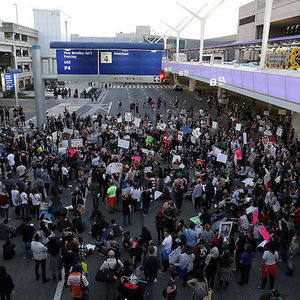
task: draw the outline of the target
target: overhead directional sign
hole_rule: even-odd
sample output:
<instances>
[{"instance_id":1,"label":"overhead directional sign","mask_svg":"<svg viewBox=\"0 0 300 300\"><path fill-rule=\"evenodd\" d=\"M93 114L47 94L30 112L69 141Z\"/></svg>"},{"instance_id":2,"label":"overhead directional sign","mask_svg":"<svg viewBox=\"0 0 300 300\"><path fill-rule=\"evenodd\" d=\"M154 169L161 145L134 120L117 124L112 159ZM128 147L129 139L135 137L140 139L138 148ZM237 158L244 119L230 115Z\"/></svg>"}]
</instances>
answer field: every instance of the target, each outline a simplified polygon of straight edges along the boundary
<instances>
[{"instance_id":1,"label":"overhead directional sign","mask_svg":"<svg viewBox=\"0 0 300 300\"><path fill-rule=\"evenodd\" d=\"M50 44L52 48L60 48L56 50L57 62L57 71L59 80L92 81L121 82L140 82L159 83L161 70L162 58L162 46L156 45L148 45L141 43L137 44L131 43L109 43L109 45L104 43L94 43L84 44L85 48L80 48L81 44L71 43L65 43L71 49L62 49L60 42L54 42ZM87 49L89 45L92 49ZM56 47L57 43L60 46Z\"/></svg>"},{"instance_id":2,"label":"overhead directional sign","mask_svg":"<svg viewBox=\"0 0 300 300\"><path fill-rule=\"evenodd\" d=\"M14 74L13 74L5 73L7 74L2 74L2 84L4 88L4 91L14 91L15 89L15 78Z\"/></svg>"}]
</instances>

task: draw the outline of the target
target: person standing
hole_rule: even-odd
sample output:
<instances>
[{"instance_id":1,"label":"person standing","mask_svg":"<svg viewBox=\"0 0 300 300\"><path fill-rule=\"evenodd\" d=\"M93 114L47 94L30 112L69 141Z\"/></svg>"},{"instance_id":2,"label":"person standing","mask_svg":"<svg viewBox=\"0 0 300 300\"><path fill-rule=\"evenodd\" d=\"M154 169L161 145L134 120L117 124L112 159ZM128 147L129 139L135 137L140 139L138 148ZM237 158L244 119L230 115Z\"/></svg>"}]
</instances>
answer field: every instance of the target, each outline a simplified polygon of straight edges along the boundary
<instances>
[{"instance_id":1,"label":"person standing","mask_svg":"<svg viewBox=\"0 0 300 300\"><path fill-rule=\"evenodd\" d=\"M40 241L41 239L40 235L37 232L34 236L34 240L31 244L31 248L35 262L35 274L37 282L40 278L39 271L39 265L41 265L42 273L42 284L46 283L51 280L47 278L46 277L46 261L48 250Z\"/></svg>"},{"instance_id":2,"label":"person standing","mask_svg":"<svg viewBox=\"0 0 300 300\"><path fill-rule=\"evenodd\" d=\"M114 211L114 210L116 203L116 194L117 188L113 183L112 181L110 184L110 186L107 190L108 206L109 204L110 211L108 212L113 213Z\"/></svg>"},{"instance_id":3,"label":"person standing","mask_svg":"<svg viewBox=\"0 0 300 300\"><path fill-rule=\"evenodd\" d=\"M162 250L161 248L162 258L163 272L165 272L168 270L169 266L169 254L171 253L172 247L172 237L167 229L165 229L164 232L164 239L162 243Z\"/></svg>"},{"instance_id":4,"label":"person standing","mask_svg":"<svg viewBox=\"0 0 300 300\"><path fill-rule=\"evenodd\" d=\"M84 286L86 288L88 287L89 283L86 277L83 273L82 265L83 264L79 263L73 267L73 271L68 277L67 281L67 285L70 287L72 296L74 300L82 299L83 300L87 300L88 298L88 294L85 294L82 287Z\"/></svg>"},{"instance_id":5,"label":"person standing","mask_svg":"<svg viewBox=\"0 0 300 300\"><path fill-rule=\"evenodd\" d=\"M288 248L287 255L287 266L288 272L287 270L286 275L291 276L293 275L294 269L294 265L295 257L299 248L297 237L298 236L294 236Z\"/></svg>"},{"instance_id":6,"label":"person standing","mask_svg":"<svg viewBox=\"0 0 300 300\"><path fill-rule=\"evenodd\" d=\"M251 271L252 261L254 257L254 253L253 253L251 245L250 246L249 244L245 246L245 251L242 253L240 263L241 278L239 282L237 283L240 284L242 287L244 284L248 284L250 269Z\"/></svg>"},{"instance_id":7,"label":"person standing","mask_svg":"<svg viewBox=\"0 0 300 300\"><path fill-rule=\"evenodd\" d=\"M23 256L25 260L27 257L27 253L30 249L31 251L31 244L35 230L34 226L29 225L29 219L27 218L25 218L20 226L16 229L17 233L22 235L23 247ZM32 256L32 251L31 253L31 258Z\"/></svg>"},{"instance_id":8,"label":"person standing","mask_svg":"<svg viewBox=\"0 0 300 300\"><path fill-rule=\"evenodd\" d=\"M201 206L202 195L203 191L203 187L201 181L201 179L197 179L197 183L194 188L192 194L192 198L195 210L199 209Z\"/></svg>"},{"instance_id":9,"label":"person standing","mask_svg":"<svg viewBox=\"0 0 300 300\"><path fill-rule=\"evenodd\" d=\"M58 237L51 237L49 240L49 242L47 244L48 251L50 255L50 263L49 267L52 273L52 277L53 281L56 281L56 274L58 275L58 279L61 280L62 280L62 261L60 253L60 241Z\"/></svg>"},{"instance_id":10,"label":"person standing","mask_svg":"<svg viewBox=\"0 0 300 300\"><path fill-rule=\"evenodd\" d=\"M274 243L270 242L268 245L268 250L264 251L261 263L260 269L262 269L262 281L260 286L258 286L258 289L264 289L268 278L270 279L270 289L273 289L274 285L274 276L277 272L277 264L279 260L279 255L277 251L276 252L276 247Z\"/></svg>"},{"instance_id":11,"label":"person standing","mask_svg":"<svg viewBox=\"0 0 300 300\"><path fill-rule=\"evenodd\" d=\"M144 275L144 277L147 282L146 295L146 299L149 300L153 300L153 290L155 279L157 279L159 273L160 267L160 265L158 260L154 255L154 247L150 246L148 248L148 255L143 262L142 268Z\"/></svg>"},{"instance_id":12,"label":"person standing","mask_svg":"<svg viewBox=\"0 0 300 300\"><path fill-rule=\"evenodd\" d=\"M174 300L176 298L177 294L177 281L179 277L176 271L172 271L170 275L170 278L168 282L168 286L166 290L167 297L165 297L169 300Z\"/></svg>"},{"instance_id":13,"label":"person standing","mask_svg":"<svg viewBox=\"0 0 300 300\"><path fill-rule=\"evenodd\" d=\"M108 253L108 259L105 260L100 268L101 271L108 269L112 269L113 270L115 269L117 264L119 264L123 269L124 267L123 263L119 260L115 258L115 252L112 250L111 249ZM117 279L119 279L115 276L113 277L115 278L109 281L106 281L106 300L116 299L116 287Z\"/></svg>"},{"instance_id":14,"label":"person standing","mask_svg":"<svg viewBox=\"0 0 300 300\"><path fill-rule=\"evenodd\" d=\"M12 279L10 275L8 274L7 273L6 269L4 266L0 266L0 294L1 300L11 300L10 295L15 287Z\"/></svg>"}]
</instances>

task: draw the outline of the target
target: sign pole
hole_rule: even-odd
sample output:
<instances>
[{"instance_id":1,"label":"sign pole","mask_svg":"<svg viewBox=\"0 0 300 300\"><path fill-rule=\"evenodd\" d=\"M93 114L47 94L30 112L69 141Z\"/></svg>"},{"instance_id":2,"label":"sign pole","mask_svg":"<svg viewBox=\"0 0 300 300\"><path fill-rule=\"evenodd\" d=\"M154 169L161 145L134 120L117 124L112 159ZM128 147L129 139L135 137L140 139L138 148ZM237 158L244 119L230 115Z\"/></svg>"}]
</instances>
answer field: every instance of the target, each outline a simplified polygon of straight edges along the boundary
<instances>
[{"instance_id":1,"label":"sign pole","mask_svg":"<svg viewBox=\"0 0 300 300\"><path fill-rule=\"evenodd\" d=\"M19 106L18 95L18 87L19 89L18 85L19 84L18 82L18 78L17 74L14 74L15 90L15 106L17 107Z\"/></svg>"},{"instance_id":2,"label":"sign pole","mask_svg":"<svg viewBox=\"0 0 300 300\"><path fill-rule=\"evenodd\" d=\"M45 95L43 83L42 78L42 69L41 60L40 49L41 49L40 45L33 45L32 48L32 65L33 69L34 85L34 89L36 108L37 126L39 130L43 127L42 126L46 121L45 101L44 97Z\"/></svg>"}]
</instances>

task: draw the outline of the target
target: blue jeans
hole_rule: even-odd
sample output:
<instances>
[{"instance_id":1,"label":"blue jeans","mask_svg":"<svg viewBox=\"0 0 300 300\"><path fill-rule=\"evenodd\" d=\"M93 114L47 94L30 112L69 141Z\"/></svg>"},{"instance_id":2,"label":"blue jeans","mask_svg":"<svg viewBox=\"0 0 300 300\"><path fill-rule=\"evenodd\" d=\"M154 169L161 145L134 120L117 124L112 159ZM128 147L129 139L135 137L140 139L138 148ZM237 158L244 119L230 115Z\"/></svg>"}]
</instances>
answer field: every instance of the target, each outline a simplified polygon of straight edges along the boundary
<instances>
[{"instance_id":1,"label":"blue jeans","mask_svg":"<svg viewBox=\"0 0 300 300\"><path fill-rule=\"evenodd\" d=\"M11 298L10 299L10 294L6 294L8 295L1 295L1 300L10 300Z\"/></svg>"},{"instance_id":2,"label":"blue jeans","mask_svg":"<svg viewBox=\"0 0 300 300\"><path fill-rule=\"evenodd\" d=\"M146 296L146 300L153 300L153 294L152 296L153 292L154 282L155 278L147 278L147 283Z\"/></svg>"},{"instance_id":3,"label":"blue jeans","mask_svg":"<svg viewBox=\"0 0 300 300\"><path fill-rule=\"evenodd\" d=\"M128 217L128 225L131 225L130 217L130 213L129 215L123 215L123 226L126 226L126 217Z\"/></svg>"},{"instance_id":4,"label":"blue jeans","mask_svg":"<svg viewBox=\"0 0 300 300\"><path fill-rule=\"evenodd\" d=\"M30 253L31 257L30 258L34 257L33 256L31 249L31 243L32 242L23 242L23 257L27 257L27 252L28 252L27 248L28 248L30 249Z\"/></svg>"}]
</instances>

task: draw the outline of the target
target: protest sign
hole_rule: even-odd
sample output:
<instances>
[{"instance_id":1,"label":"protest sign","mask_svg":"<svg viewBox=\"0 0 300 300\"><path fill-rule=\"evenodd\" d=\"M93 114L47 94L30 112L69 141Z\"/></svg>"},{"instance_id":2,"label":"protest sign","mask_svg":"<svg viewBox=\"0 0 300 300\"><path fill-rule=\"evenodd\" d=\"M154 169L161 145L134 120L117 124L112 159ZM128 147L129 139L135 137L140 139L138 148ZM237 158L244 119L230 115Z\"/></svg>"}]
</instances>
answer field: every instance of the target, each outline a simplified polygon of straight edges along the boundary
<instances>
[{"instance_id":1,"label":"protest sign","mask_svg":"<svg viewBox=\"0 0 300 300\"><path fill-rule=\"evenodd\" d=\"M264 135L270 137L272 134L273 133L269 130L265 130L264 133Z\"/></svg>"},{"instance_id":2,"label":"protest sign","mask_svg":"<svg viewBox=\"0 0 300 300\"><path fill-rule=\"evenodd\" d=\"M130 141L122 140L124 139L118 139L118 147L126 149L129 149L130 143Z\"/></svg>"},{"instance_id":3,"label":"protest sign","mask_svg":"<svg viewBox=\"0 0 300 300\"><path fill-rule=\"evenodd\" d=\"M181 159L180 155L173 155L172 163L174 164L176 161L176 160L180 161Z\"/></svg>"},{"instance_id":4,"label":"protest sign","mask_svg":"<svg viewBox=\"0 0 300 300\"><path fill-rule=\"evenodd\" d=\"M69 149L68 152L68 154L69 152L72 158L76 152L76 150Z\"/></svg>"},{"instance_id":5,"label":"protest sign","mask_svg":"<svg viewBox=\"0 0 300 300\"><path fill-rule=\"evenodd\" d=\"M253 212L254 208L255 207L251 206L246 209L246 214L249 214Z\"/></svg>"},{"instance_id":6,"label":"protest sign","mask_svg":"<svg viewBox=\"0 0 300 300\"><path fill-rule=\"evenodd\" d=\"M245 131L243 134L243 143L246 144L247 144L247 134Z\"/></svg>"},{"instance_id":7,"label":"protest sign","mask_svg":"<svg viewBox=\"0 0 300 300\"><path fill-rule=\"evenodd\" d=\"M131 120L132 114L130 112L126 112L125 115L125 122L130 122Z\"/></svg>"},{"instance_id":8,"label":"protest sign","mask_svg":"<svg viewBox=\"0 0 300 300\"><path fill-rule=\"evenodd\" d=\"M163 142L166 143L170 143L170 135L166 134L164 134L163 137Z\"/></svg>"},{"instance_id":9,"label":"protest sign","mask_svg":"<svg viewBox=\"0 0 300 300\"><path fill-rule=\"evenodd\" d=\"M269 111L264 111L264 115L267 116L269 116Z\"/></svg>"},{"instance_id":10,"label":"protest sign","mask_svg":"<svg viewBox=\"0 0 300 300\"><path fill-rule=\"evenodd\" d=\"M67 134L72 135L73 131L73 130L68 128L64 128L64 131L63 132Z\"/></svg>"},{"instance_id":11,"label":"protest sign","mask_svg":"<svg viewBox=\"0 0 300 300\"><path fill-rule=\"evenodd\" d=\"M267 243L267 241L265 240L261 242L257 247L258 248L264 248Z\"/></svg>"},{"instance_id":12,"label":"protest sign","mask_svg":"<svg viewBox=\"0 0 300 300\"><path fill-rule=\"evenodd\" d=\"M278 115L286 115L286 110L278 110Z\"/></svg>"},{"instance_id":13,"label":"protest sign","mask_svg":"<svg viewBox=\"0 0 300 300\"><path fill-rule=\"evenodd\" d=\"M204 161L200 159L197 159L196 164L197 167L199 165L203 166Z\"/></svg>"},{"instance_id":14,"label":"protest sign","mask_svg":"<svg viewBox=\"0 0 300 300\"><path fill-rule=\"evenodd\" d=\"M140 121L142 121L138 118L134 118L136 119L134 121L135 127L140 127Z\"/></svg>"},{"instance_id":15,"label":"protest sign","mask_svg":"<svg viewBox=\"0 0 300 300\"><path fill-rule=\"evenodd\" d=\"M61 147L58 149L60 154L65 154L67 150L67 148L63 147Z\"/></svg>"},{"instance_id":16,"label":"protest sign","mask_svg":"<svg viewBox=\"0 0 300 300\"><path fill-rule=\"evenodd\" d=\"M192 133L195 138L198 139L200 137L201 133L200 128L195 128L197 129L194 129Z\"/></svg>"},{"instance_id":17,"label":"protest sign","mask_svg":"<svg viewBox=\"0 0 300 300\"><path fill-rule=\"evenodd\" d=\"M81 139L71 139L70 144L72 148L76 148L83 147L83 140Z\"/></svg>"},{"instance_id":18,"label":"protest sign","mask_svg":"<svg viewBox=\"0 0 300 300\"><path fill-rule=\"evenodd\" d=\"M153 137L149 136L147 136L146 141L146 143L150 143L155 139Z\"/></svg>"},{"instance_id":19,"label":"protest sign","mask_svg":"<svg viewBox=\"0 0 300 300\"><path fill-rule=\"evenodd\" d=\"M227 155L220 153L218 153L217 157L217 161L220 162L224 163L225 165L227 161Z\"/></svg>"},{"instance_id":20,"label":"protest sign","mask_svg":"<svg viewBox=\"0 0 300 300\"><path fill-rule=\"evenodd\" d=\"M199 216L195 216L195 217L190 218L190 221L196 224L200 224L199 223L201 224L202 223Z\"/></svg>"},{"instance_id":21,"label":"protest sign","mask_svg":"<svg viewBox=\"0 0 300 300\"><path fill-rule=\"evenodd\" d=\"M264 127L259 126L259 132L262 132L264 129Z\"/></svg>"},{"instance_id":22,"label":"protest sign","mask_svg":"<svg viewBox=\"0 0 300 300\"><path fill-rule=\"evenodd\" d=\"M196 138L193 136L191 136L191 141L194 145L196 142Z\"/></svg>"},{"instance_id":23,"label":"protest sign","mask_svg":"<svg viewBox=\"0 0 300 300\"><path fill-rule=\"evenodd\" d=\"M117 121L118 123L122 123L122 116L118 118Z\"/></svg>"},{"instance_id":24,"label":"protest sign","mask_svg":"<svg viewBox=\"0 0 300 300\"><path fill-rule=\"evenodd\" d=\"M217 129L218 125L217 122L213 121L212 124L212 129Z\"/></svg>"},{"instance_id":25,"label":"protest sign","mask_svg":"<svg viewBox=\"0 0 300 300\"><path fill-rule=\"evenodd\" d=\"M122 191L122 195L127 194L128 196L133 188L131 187L126 187L128 188L123 188Z\"/></svg>"},{"instance_id":26,"label":"protest sign","mask_svg":"<svg viewBox=\"0 0 300 300\"><path fill-rule=\"evenodd\" d=\"M217 156L220 152L221 154L221 149L217 148L216 146L212 146L212 150L214 155Z\"/></svg>"},{"instance_id":27,"label":"protest sign","mask_svg":"<svg viewBox=\"0 0 300 300\"><path fill-rule=\"evenodd\" d=\"M133 156L132 155L132 160L134 160L140 162L141 161L141 157Z\"/></svg>"},{"instance_id":28,"label":"protest sign","mask_svg":"<svg viewBox=\"0 0 300 300\"><path fill-rule=\"evenodd\" d=\"M236 129L238 131L242 130L241 129L241 125L242 124L238 123L237 122L235 130Z\"/></svg>"},{"instance_id":29,"label":"protest sign","mask_svg":"<svg viewBox=\"0 0 300 300\"><path fill-rule=\"evenodd\" d=\"M181 141L182 141L183 138L182 135L178 135L178 140Z\"/></svg>"},{"instance_id":30,"label":"protest sign","mask_svg":"<svg viewBox=\"0 0 300 300\"><path fill-rule=\"evenodd\" d=\"M167 124L161 123L157 126L158 128L159 129L163 131L165 130L167 126L165 125Z\"/></svg>"},{"instance_id":31,"label":"protest sign","mask_svg":"<svg viewBox=\"0 0 300 300\"><path fill-rule=\"evenodd\" d=\"M245 187L246 185L250 185L250 187L253 183L253 178L247 178L245 179L241 182L245 184Z\"/></svg>"},{"instance_id":32,"label":"protest sign","mask_svg":"<svg viewBox=\"0 0 300 300\"><path fill-rule=\"evenodd\" d=\"M186 133L190 133L190 129L189 126L183 126L182 129L183 127L183 132Z\"/></svg>"},{"instance_id":33,"label":"protest sign","mask_svg":"<svg viewBox=\"0 0 300 300\"><path fill-rule=\"evenodd\" d=\"M283 132L282 128L278 127L276 133L277 136L281 137L282 136L282 132Z\"/></svg>"},{"instance_id":34,"label":"protest sign","mask_svg":"<svg viewBox=\"0 0 300 300\"><path fill-rule=\"evenodd\" d=\"M248 159L248 160L250 163L252 165L256 157L256 154L253 152L252 152Z\"/></svg>"},{"instance_id":35,"label":"protest sign","mask_svg":"<svg viewBox=\"0 0 300 300\"><path fill-rule=\"evenodd\" d=\"M181 254L181 247L178 247L169 254L169 262L170 264L174 264L174 263L178 262L179 259Z\"/></svg>"},{"instance_id":36,"label":"protest sign","mask_svg":"<svg viewBox=\"0 0 300 300\"><path fill-rule=\"evenodd\" d=\"M235 153L237 160L241 160L242 158L242 152L239 150L235 150Z\"/></svg>"},{"instance_id":37,"label":"protest sign","mask_svg":"<svg viewBox=\"0 0 300 300\"><path fill-rule=\"evenodd\" d=\"M185 166L182 162L179 166L180 169L184 169L185 167Z\"/></svg>"},{"instance_id":38,"label":"protest sign","mask_svg":"<svg viewBox=\"0 0 300 300\"><path fill-rule=\"evenodd\" d=\"M258 230L260 234L261 234L265 241L266 240L268 243L270 240L270 235L264 226L263 224L259 229L260 230Z\"/></svg>"},{"instance_id":39,"label":"protest sign","mask_svg":"<svg viewBox=\"0 0 300 300\"><path fill-rule=\"evenodd\" d=\"M110 172L110 174L121 173L123 165L121 164L123 163L110 163L107 167L107 172L105 173L109 174Z\"/></svg>"},{"instance_id":40,"label":"protest sign","mask_svg":"<svg viewBox=\"0 0 300 300\"><path fill-rule=\"evenodd\" d=\"M152 171L152 167L145 167L144 172L145 173L151 173Z\"/></svg>"},{"instance_id":41,"label":"protest sign","mask_svg":"<svg viewBox=\"0 0 300 300\"><path fill-rule=\"evenodd\" d=\"M221 222L219 226L219 229L218 238L229 238L231 231L233 223L234 222Z\"/></svg>"},{"instance_id":42,"label":"protest sign","mask_svg":"<svg viewBox=\"0 0 300 300\"><path fill-rule=\"evenodd\" d=\"M270 149L270 152L273 157L276 158L276 148L272 145Z\"/></svg>"},{"instance_id":43,"label":"protest sign","mask_svg":"<svg viewBox=\"0 0 300 300\"><path fill-rule=\"evenodd\" d=\"M52 135L53 140L56 141L57 139L57 132L53 132Z\"/></svg>"},{"instance_id":44,"label":"protest sign","mask_svg":"<svg viewBox=\"0 0 300 300\"><path fill-rule=\"evenodd\" d=\"M167 176L164 181L164 183L168 184L171 180L170 176Z\"/></svg>"},{"instance_id":45,"label":"protest sign","mask_svg":"<svg viewBox=\"0 0 300 300\"><path fill-rule=\"evenodd\" d=\"M264 146L267 146L269 143L269 137L265 136L262 138L262 142Z\"/></svg>"},{"instance_id":46,"label":"protest sign","mask_svg":"<svg viewBox=\"0 0 300 300\"><path fill-rule=\"evenodd\" d=\"M157 200L162 194L163 193L159 191L155 191L154 195L154 199Z\"/></svg>"},{"instance_id":47,"label":"protest sign","mask_svg":"<svg viewBox=\"0 0 300 300\"><path fill-rule=\"evenodd\" d=\"M254 211L253 216L252 222L252 226L253 226L257 223L258 219L258 211Z\"/></svg>"},{"instance_id":48,"label":"protest sign","mask_svg":"<svg viewBox=\"0 0 300 300\"><path fill-rule=\"evenodd\" d=\"M69 144L69 141L67 140L62 140L61 143L62 148L68 148Z\"/></svg>"}]
</instances>

